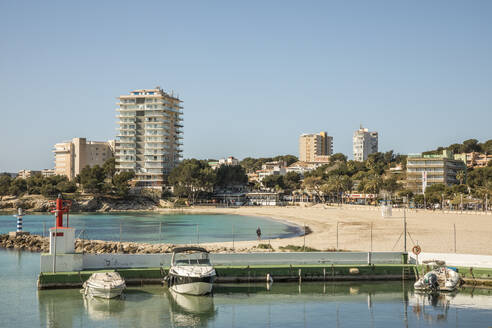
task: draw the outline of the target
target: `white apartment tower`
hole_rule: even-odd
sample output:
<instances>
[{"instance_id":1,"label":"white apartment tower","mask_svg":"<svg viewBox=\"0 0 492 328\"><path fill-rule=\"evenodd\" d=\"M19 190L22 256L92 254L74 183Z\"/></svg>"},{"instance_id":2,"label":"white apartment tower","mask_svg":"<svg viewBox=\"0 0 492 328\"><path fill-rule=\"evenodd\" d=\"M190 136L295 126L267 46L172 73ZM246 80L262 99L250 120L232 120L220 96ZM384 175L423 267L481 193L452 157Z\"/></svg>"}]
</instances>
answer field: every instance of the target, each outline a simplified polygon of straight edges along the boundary
<instances>
[{"instance_id":1,"label":"white apartment tower","mask_svg":"<svg viewBox=\"0 0 492 328\"><path fill-rule=\"evenodd\" d=\"M367 159L369 154L378 152L378 132L371 132L367 129L362 127L362 124L359 130L355 130L353 137L353 153L355 161L363 161Z\"/></svg>"},{"instance_id":2,"label":"white apartment tower","mask_svg":"<svg viewBox=\"0 0 492 328\"><path fill-rule=\"evenodd\" d=\"M182 136L183 132L181 99L163 91L159 86L154 89L133 90L129 95L120 96L117 110L118 126L118 132L115 148L116 169L120 172L125 171L132 171L136 173L135 187L161 189L168 174L178 163L181 157Z\"/></svg>"}]
</instances>

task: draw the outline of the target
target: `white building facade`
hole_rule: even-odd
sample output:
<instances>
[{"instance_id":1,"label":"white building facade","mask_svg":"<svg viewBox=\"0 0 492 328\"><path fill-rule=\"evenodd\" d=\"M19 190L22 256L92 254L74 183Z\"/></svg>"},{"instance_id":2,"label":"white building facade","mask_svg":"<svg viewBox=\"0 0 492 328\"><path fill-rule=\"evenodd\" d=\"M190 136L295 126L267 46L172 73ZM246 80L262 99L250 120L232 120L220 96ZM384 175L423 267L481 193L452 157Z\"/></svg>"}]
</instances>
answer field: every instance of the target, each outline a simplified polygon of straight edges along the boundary
<instances>
[{"instance_id":1,"label":"white building facade","mask_svg":"<svg viewBox=\"0 0 492 328\"><path fill-rule=\"evenodd\" d=\"M360 129L355 131L353 137L353 155L355 161L363 161L367 159L369 154L378 152L378 132L371 132L367 129L361 126Z\"/></svg>"},{"instance_id":2,"label":"white building facade","mask_svg":"<svg viewBox=\"0 0 492 328\"><path fill-rule=\"evenodd\" d=\"M181 157L183 132L181 99L163 91L159 86L154 89L146 89L134 90L128 95L120 96L117 110L118 126L118 133L115 148L116 171L135 171L135 187L158 189L162 189L166 177L179 162Z\"/></svg>"}]
</instances>

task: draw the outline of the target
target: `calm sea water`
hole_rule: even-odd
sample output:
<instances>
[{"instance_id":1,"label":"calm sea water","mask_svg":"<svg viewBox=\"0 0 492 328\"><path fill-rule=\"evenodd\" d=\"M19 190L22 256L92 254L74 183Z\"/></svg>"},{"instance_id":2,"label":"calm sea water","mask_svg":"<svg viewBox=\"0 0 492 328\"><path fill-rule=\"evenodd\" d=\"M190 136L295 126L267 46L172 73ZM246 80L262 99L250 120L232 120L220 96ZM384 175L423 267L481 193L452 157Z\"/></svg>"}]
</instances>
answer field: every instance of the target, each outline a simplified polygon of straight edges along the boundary
<instances>
[{"instance_id":1,"label":"calm sea water","mask_svg":"<svg viewBox=\"0 0 492 328\"><path fill-rule=\"evenodd\" d=\"M219 214L215 215L208 214L204 215L178 214L134 213L124 214L73 214L69 216L69 225L76 228L76 233L80 238L100 240L107 240L120 241L120 227L121 229L121 240L154 243L162 242L175 244L205 242L216 242L238 240L255 240L257 227L261 227L263 239L285 238L302 234L302 228L266 218ZM54 215L26 215L23 220L23 230L28 231L34 234L47 235L46 229L54 225ZM11 215L0 215L0 233L5 233L16 230L16 219Z\"/></svg>"},{"instance_id":2,"label":"calm sea water","mask_svg":"<svg viewBox=\"0 0 492 328\"><path fill-rule=\"evenodd\" d=\"M297 284L273 283L269 289L263 284L217 285L213 296L197 297L172 294L166 288L158 286L132 287L127 290L125 300L108 300L86 299L75 289L37 291L36 280L39 269L39 254L12 250L0 250L0 326L5 327L217 327L416 327L492 327L492 290L466 289L456 295L431 298L414 294L410 285L399 282L367 283L309 283Z\"/></svg>"}]
</instances>

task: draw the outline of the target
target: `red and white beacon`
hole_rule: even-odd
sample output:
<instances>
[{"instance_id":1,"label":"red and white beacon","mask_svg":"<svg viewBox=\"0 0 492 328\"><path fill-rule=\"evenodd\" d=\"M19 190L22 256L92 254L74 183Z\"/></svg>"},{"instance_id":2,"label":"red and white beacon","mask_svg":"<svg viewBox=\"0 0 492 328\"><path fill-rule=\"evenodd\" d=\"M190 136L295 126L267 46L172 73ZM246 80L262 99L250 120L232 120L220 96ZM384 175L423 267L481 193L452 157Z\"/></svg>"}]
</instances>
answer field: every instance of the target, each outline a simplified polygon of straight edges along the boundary
<instances>
[{"instance_id":1,"label":"red and white beacon","mask_svg":"<svg viewBox=\"0 0 492 328\"><path fill-rule=\"evenodd\" d=\"M55 227L50 228L50 254L71 254L75 253L75 228L68 227L69 219L69 211L72 204L70 200L63 200L61 194L59 194L55 202L54 200L53 208L50 212L55 213L56 222L55 220ZM66 224L65 227L63 222L64 214L66 214Z\"/></svg>"}]
</instances>

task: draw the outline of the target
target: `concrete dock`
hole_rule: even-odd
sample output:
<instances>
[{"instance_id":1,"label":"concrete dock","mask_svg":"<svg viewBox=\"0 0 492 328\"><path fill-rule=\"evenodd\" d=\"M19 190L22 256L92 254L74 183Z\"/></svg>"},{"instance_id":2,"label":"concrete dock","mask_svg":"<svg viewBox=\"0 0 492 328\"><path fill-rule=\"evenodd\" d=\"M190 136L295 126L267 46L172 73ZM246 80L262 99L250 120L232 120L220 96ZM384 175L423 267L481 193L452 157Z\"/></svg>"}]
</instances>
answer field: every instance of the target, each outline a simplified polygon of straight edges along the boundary
<instances>
[{"instance_id":1,"label":"concrete dock","mask_svg":"<svg viewBox=\"0 0 492 328\"><path fill-rule=\"evenodd\" d=\"M267 273L272 277L274 282L301 281L363 281L386 280L414 280L416 276L416 266L407 264L390 264L388 265L279 265L215 266L217 276L216 283L241 282L245 283L252 282L267 282ZM38 283L38 289L63 288L78 288L95 272L117 271L126 281L128 285L160 284L167 274L169 267L156 267L152 268L113 269L103 270L90 270L74 272L47 272L39 274Z\"/></svg>"}]
</instances>

